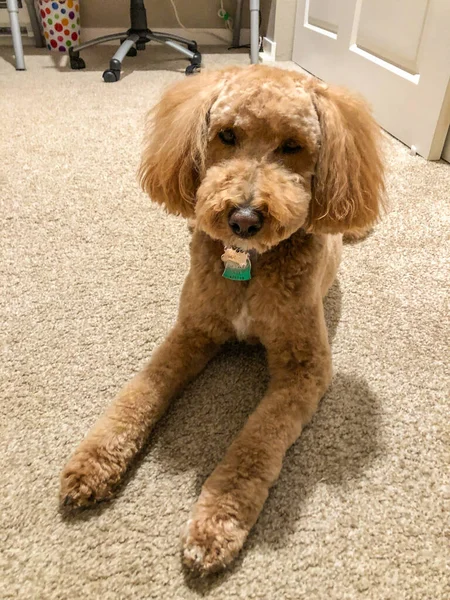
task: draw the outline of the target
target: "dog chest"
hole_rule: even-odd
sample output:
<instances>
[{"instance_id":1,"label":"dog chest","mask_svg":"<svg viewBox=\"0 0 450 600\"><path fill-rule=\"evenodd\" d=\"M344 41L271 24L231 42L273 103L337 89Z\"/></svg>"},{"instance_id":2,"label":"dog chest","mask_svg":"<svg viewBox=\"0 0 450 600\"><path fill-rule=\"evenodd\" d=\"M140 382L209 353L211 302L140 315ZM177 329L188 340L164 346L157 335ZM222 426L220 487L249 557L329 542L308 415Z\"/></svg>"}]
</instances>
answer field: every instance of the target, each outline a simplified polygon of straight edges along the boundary
<instances>
[{"instance_id":1,"label":"dog chest","mask_svg":"<svg viewBox=\"0 0 450 600\"><path fill-rule=\"evenodd\" d=\"M247 302L244 302L239 312L236 317L232 320L232 324L236 333L238 340L244 340L248 335L250 329L252 318L250 314Z\"/></svg>"}]
</instances>

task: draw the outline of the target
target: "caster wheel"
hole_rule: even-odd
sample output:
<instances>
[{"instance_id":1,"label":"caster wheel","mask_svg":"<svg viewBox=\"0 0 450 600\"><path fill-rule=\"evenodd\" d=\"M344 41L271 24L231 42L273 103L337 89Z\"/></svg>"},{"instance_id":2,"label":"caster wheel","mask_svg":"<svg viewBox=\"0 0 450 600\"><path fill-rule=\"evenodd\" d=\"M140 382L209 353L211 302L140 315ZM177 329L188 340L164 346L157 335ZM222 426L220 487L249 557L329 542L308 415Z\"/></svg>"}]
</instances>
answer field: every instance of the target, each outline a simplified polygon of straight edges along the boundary
<instances>
[{"instance_id":1,"label":"caster wheel","mask_svg":"<svg viewBox=\"0 0 450 600\"><path fill-rule=\"evenodd\" d=\"M136 47L138 51L142 51L145 50L146 45L145 42L137 42L136 45Z\"/></svg>"},{"instance_id":2,"label":"caster wheel","mask_svg":"<svg viewBox=\"0 0 450 600\"><path fill-rule=\"evenodd\" d=\"M137 56L137 49L134 47L133 47L127 52L127 56L129 57L133 57Z\"/></svg>"},{"instance_id":3,"label":"caster wheel","mask_svg":"<svg viewBox=\"0 0 450 600\"><path fill-rule=\"evenodd\" d=\"M192 43L187 45L188 50L192 52L197 53L198 51L198 47L196 43L194 42Z\"/></svg>"},{"instance_id":4,"label":"caster wheel","mask_svg":"<svg viewBox=\"0 0 450 600\"><path fill-rule=\"evenodd\" d=\"M115 82L119 80L120 78L120 71L116 70L109 69L104 71L103 76L103 80L106 82Z\"/></svg>"},{"instance_id":5,"label":"caster wheel","mask_svg":"<svg viewBox=\"0 0 450 600\"><path fill-rule=\"evenodd\" d=\"M71 69L78 70L84 69L86 66L85 61L80 57L70 57L70 65Z\"/></svg>"},{"instance_id":6,"label":"caster wheel","mask_svg":"<svg viewBox=\"0 0 450 600\"><path fill-rule=\"evenodd\" d=\"M185 72L186 75L192 75L190 74L200 73L201 67L200 65L195 64L193 65L188 65L188 67L186 67Z\"/></svg>"}]
</instances>

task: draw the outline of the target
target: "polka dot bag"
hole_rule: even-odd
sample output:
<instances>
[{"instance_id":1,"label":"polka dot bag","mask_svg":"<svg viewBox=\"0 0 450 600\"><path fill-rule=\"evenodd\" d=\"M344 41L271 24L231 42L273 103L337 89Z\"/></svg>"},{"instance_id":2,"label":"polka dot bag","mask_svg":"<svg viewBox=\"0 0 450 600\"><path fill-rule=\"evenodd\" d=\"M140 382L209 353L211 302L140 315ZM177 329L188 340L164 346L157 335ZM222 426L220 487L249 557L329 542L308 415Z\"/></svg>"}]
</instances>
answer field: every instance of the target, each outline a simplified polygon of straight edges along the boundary
<instances>
[{"instance_id":1,"label":"polka dot bag","mask_svg":"<svg viewBox=\"0 0 450 600\"><path fill-rule=\"evenodd\" d=\"M66 52L72 46L79 44L80 25L79 0L61 0L57 1L51 0L39 0L39 9L44 35L48 49L62 52Z\"/></svg>"}]
</instances>

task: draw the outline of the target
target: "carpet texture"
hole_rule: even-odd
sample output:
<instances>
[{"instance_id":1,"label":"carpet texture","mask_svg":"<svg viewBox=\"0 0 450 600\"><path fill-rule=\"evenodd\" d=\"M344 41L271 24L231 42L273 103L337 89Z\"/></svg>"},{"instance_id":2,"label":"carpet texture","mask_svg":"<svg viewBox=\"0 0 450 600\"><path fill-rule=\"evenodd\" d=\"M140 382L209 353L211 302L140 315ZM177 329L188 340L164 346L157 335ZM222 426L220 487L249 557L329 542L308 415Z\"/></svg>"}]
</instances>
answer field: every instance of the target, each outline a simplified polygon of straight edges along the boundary
<instances>
[{"instance_id":1,"label":"carpet texture","mask_svg":"<svg viewBox=\"0 0 450 600\"><path fill-rule=\"evenodd\" d=\"M104 48L85 53L88 70L73 73L43 51L28 50L26 73L15 73L7 48L0 53L1 175L1 387L0 592L1 599L227 599L449 599L449 527L448 332L448 289L450 165L412 157L402 144L386 136L391 212L366 241L346 246L339 275L325 303L332 340L335 378L313 421L287 455L281 475L236 564L229 572L201 581L182 571L178 536L203 483L264 393L268 377L262 351L239 346L228 348L173 405L157 427L142 458L113 502L66 521L57 512L58 473L74 448L121 386L144 364L175 320L180 289L188 268L187 225L155 208L138 188L136 177L144 115L167 84L182 77L185 62L161 49L129 59L121 83L104 85L100 75L111 51ZM248 63L245 55L205 54L206 66Z\"/></svg>"}]
</instances>

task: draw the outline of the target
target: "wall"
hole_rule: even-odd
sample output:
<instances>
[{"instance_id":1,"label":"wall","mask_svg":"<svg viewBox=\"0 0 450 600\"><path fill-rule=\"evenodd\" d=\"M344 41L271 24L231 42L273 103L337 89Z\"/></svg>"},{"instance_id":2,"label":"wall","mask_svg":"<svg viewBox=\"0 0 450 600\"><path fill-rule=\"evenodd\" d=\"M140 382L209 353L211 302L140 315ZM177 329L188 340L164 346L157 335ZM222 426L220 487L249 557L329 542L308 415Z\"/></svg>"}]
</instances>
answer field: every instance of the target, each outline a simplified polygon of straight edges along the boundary
<instances>
[{"instance_id":1,"label":"wall","mask_svg":"<svg viewBox=\"0 0 450 600\"><path fill-rule=\"evenodd\" d=\"M292 52L294 36L295 23L297 4L297 0L271 0L269 7L265 8L267 15L268 22L266 30L268 39L276 42L276 59L282 61L292 60Z\"/></svg>"},{"instance_id":2,"label":"wall","mask_svg":"<svg viewBox=\"0 0 450 600\"><path fill-rule=\"evenodd\" d=\"M111 28L116 29L127 28L129 23L129 0L81 0L81 10L82 26L88 28ZM223 28L224 24L217 14L220 7L220 0L174 0L181 21L188 28L199 28L214 29ZM148 24L150 28L160 29L167 28L179 28L170 0L146 0L146 7ZM267 23L271 0L261 0L262 28L264 32ZM242 28L249 28L249 7L248 0L244 0ZM224 8L233 16L236 4L234 0L223 0Z\"/></svg>"}]
</instances>

